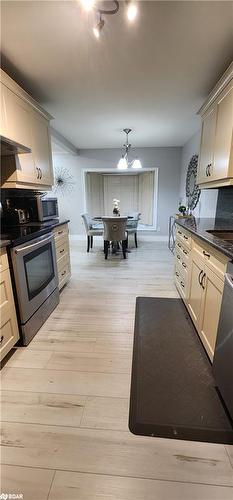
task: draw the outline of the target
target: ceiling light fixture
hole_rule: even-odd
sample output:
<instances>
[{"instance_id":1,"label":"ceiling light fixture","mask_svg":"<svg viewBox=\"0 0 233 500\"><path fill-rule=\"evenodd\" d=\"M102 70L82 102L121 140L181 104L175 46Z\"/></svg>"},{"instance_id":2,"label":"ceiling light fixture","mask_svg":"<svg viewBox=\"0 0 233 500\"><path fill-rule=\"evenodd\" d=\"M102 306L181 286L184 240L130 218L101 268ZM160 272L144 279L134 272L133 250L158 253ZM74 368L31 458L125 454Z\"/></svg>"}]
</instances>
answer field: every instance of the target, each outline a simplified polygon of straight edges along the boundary
<instances>
[{"instance_id":1,"label":"ceiling light fixture","mask_svg":"<svg viewBox=\"0 0 233 500\"><path fill-rule=\"evenodd\" d=\"M133 2L131 1L126 3L128 3L127 13L127 17L130 22L133 22L137 16L138 10L137 5Z\"/></svg>"},{"instance_id":2,"label":"ceiling light fixture","mask_svg":"<svg viewBox=\"0 0 233 500\"><path fill-rule=\"evenodd\" d=\"M125 170L129 167L133 168L134 169L140 169L142 168L141 161L137 158L131 161L129 159L129 152L131 148L131 145L128 140L128 136L132 129L126 128L122 130L126 133L126 142L124 145L125 150L120 159L118 163L117 168L121 170Z\"/></svg>"},{"instance_id":3,"label":"ceiling light fixture","mask_svg":"<svg viewBox=\"0 0 233 500\"><path fill-rule=\"evenodd\" d=\"M98 39L100 36L101 31L103 28L105 23L103 19L102 19L100 14L100 19L98 24L93 28L93 32L96 38Z\"/></svg>"},{"instance_id":4,"label":"ceiling light fixture","mask_svg":"<svg viewBox=\"0 0 233 500\"><path fill-rule=\"evenodd\" d=\"M93 0L81 0L81 3L83 7L87 12L91 11L94 7L95 1Z\"/></svg>"},{"instance_id":5,"label":"ceiling light fixture","mask_svg":"<svg viewBox=\"0 0 233 500\"><path fill-rule=\"evenodd\" d=\"M97 26L93 26L93 32L96 38L99 38L101 30L103 29L105 23L102 16L113 15L118 13L120 6L120 2L117 0L102 1L94 0L81 0L81 3L84 9L88 12L93 11L99 14L101 19ZM134 1L130 0L126 0L125 2L127 6L127 15L129 22L133 22L137 15L138 9L137 5Z\"/></svg>"}]
</instances>

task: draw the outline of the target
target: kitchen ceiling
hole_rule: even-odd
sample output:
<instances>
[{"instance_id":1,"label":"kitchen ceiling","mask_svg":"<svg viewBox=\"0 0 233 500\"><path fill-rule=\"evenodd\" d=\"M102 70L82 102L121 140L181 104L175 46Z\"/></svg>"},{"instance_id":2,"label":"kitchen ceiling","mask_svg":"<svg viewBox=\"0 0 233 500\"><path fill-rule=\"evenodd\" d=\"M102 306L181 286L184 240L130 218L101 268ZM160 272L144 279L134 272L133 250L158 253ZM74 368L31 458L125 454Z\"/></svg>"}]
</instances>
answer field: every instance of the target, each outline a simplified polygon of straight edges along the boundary
<instances>
[{"instance_id":1,"label":"kitchen ceiling","mask_svg":"<svg viewBox=\"0 0 233 500\"><path fill-rule=\"evenodd\" d=\"M1 1L2 41L2 67L55 117L52 126L78 148L102 148L121 147L124 136L122 129L127 126L133 129L131 140L135 147L170 146L182 146L200 126L196 112L212 88L233 58L233 2L224 2L186 1L139 2L139 14L136 23L129 25L124 14L125 3L120 1L120 12L114 16L108 16L103 32L97 41L93 35L92 28L95 19L92 14L85 13L77 1Z\"/></svg>"}]
</instances>

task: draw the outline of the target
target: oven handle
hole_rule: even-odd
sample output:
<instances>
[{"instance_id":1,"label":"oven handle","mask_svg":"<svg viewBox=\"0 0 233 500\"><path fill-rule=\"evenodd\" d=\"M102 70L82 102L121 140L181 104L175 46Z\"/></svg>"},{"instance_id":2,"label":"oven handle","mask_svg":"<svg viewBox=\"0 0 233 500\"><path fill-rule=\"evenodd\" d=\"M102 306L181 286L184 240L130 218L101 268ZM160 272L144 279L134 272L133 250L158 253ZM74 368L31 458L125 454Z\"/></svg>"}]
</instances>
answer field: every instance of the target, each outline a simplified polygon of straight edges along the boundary
<instances>
[{"instance_id":1,"label":"oven handle","mask_svg":"<svg viewBox=\"0 0 233 500\"><path fill-rule=\"evenodd\" d=\"M233 279L231 275L227 273L225 274L225 278L230 287L233 289Z\"/></svg>"},{"instance_id":2,"label":"oven handle","mask_svg":"<svg viewBox=\"0 0 233 500\"><path fill-rule=\"evenodd\" d=\"M28 245L19 249L15 249L15 253L18 254L19 254L26 250L30 250L30 249L39 247L43 244L48 242L52 240L52 235L50 235L50 236L44 239L39 241L39 242Z\"/></svg>"}]
</instances>

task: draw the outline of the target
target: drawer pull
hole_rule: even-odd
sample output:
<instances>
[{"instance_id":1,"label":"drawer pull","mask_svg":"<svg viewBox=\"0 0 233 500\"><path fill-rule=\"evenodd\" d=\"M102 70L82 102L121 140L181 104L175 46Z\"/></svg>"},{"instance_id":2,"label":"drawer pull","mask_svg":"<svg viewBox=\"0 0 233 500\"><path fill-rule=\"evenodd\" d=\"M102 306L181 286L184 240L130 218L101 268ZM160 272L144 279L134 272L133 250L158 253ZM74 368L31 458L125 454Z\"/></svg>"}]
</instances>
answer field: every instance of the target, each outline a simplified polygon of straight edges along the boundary
<instances>
[{"instance_id":1,"label":"drawer pull","mask_svg":"<svg viewBox=\"0 0 233 500\"><path fill-rule=\"evenodd\" d=\"M182 261L182 265L186 270L187 266L184 262L183 263Z\"/></svg>"},{"instance_id":2,"label":"drawer pull","mask_svg":"<svg viewBox=\"0 0 233 500\"><path fill-rule=\"evenodd\" d=\"M202 278L201 277L203 273L203 270L201 270L198 277L198 281L200 285L201 286L202 286L201 283Z\"/></svg>"},{"instance_id":3,"label":"drawer pull","mask_svg":"<svg viewBox=\"0 0 233 500\"><path fill-rule=\"evenodd\" d=\"M206 273L204 273L201 280L201 285L204 291L205 288L204 279L206 275Z\"/></svg>"},{"instance_id":4,"label":"drawer pull","mask_svg":"<svg viewBox=\"0 0 233 500\"><path fill-rule=\"evenodd\" d=\"M210 254L208 253L204 250L203 251L203 255L209 258L210 258Z\"/></svg>"},{"instance_id":5,"label":"drawer pull","mask_svg":"<svg viewBox=\"0 0 233 500\"><path fill-rule=\"evenodd\" d=\"M184 239L188 240L188 238L185 234L184 237Z\"/></svg>"},{"instance_id":6,"label":"drawer pull","mask_svg":"<svg viewBox=\"0 0 233 500\"><path fill-rule=\"evenodd\" d=\"M179 243L177 244L179 248L181 248L181 244Z\"/></svg>"},{"instance_id":7,"label":"drawer pull","mask_svg":"<svg viewBox=\"0 0 233 500\"><path fill-rule=\"evenodd\" d=\"M62 254L65 250L66 249L62 249L62 251L61 249L59 253Z\"/></svg>"},{"instance_id":8,"label":"drawer pull","mask_svg":"<svg viewBox=\"0 0 233 500\"><path fill-rule=\"evenodd\" d=\"M59 230L61 231L58 231L58 235L63 234L63 230Z\"/></svg>"},{"instance_id":9,"label":"drawer pull","mask_svg":"<svg viewBox=\"0 0 233 500\"><path fill-rule=\"evenodd\" d=\"M0 338L0 343L1 345L4 339L4 336L2 335Z\"/></svg>"},{"instance_id":10,"label":"drawer pull","mask_svg":"<svg viewBox=\"0 0 233 500\"><path fill-rule=\"evenodd\" d=\"M64 276L66 274L66 270L62 272L61 275L62 276Z\"/></svg>"},{"instance_id":11,"label":"drawer pull","mask_svg":"<svg viewBox=\"0 0 233 500\"><path fill-rule=\"evenodd\" d=\"M178 234L182 235L182 232L178 230Z\"/></svg>"},{"instance_id":12,"label":"drawer pull","mask_svg":"<svg viewBox=\"0 0 233 500\"><path fill-rule=\"evenodd\" d=\"M183 248L183 253L186 255L188 255L188 252L184 249Z\"/></svg>"},{"instance_id":13,"label":"drawer pull","mask_svg":"<svg viewBox=\"0 0 233 500\"><path fill-rule=\"evenodd\" d=\"M181 281L180 283L183 288L185 287L184 283Z\"/></svg>"},{"instance_id":14,"label":"drawer pull","mask_svg":"<svg viewBox=\"0 0 233 500\"><path fill-rule=\"evenodd\" d=\"M177 259L180 260L181 259L179 255L177 255Z\"/></svg>"},{"instance_id":15,"label":"drawer pull","mask_svg":"<svg viewBox=\"0 0 233 500\"><path fill-rule=\"evenodd\" d=\"M177 272L175 272L175 274L178 278L179 277L179 273Z\"/></svg>"}]
</instances>

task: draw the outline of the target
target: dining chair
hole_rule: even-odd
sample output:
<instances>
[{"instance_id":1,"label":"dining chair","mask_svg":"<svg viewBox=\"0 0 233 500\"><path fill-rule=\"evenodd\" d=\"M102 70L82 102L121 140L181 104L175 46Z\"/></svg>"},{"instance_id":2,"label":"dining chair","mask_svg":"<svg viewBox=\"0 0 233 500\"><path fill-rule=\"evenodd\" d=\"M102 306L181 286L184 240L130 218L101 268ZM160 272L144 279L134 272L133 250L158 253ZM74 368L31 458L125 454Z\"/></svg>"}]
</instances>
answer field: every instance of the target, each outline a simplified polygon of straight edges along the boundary
<instances>
[{"instance_id":1,"label":"dining chair","mask_svg":"<svg viewBox=\"0 0 233 500\"><path fill-rule=\"evenodd\" d=\"M83 219L86 232L87 236L87 251L88 253L91 247L92 250L93 246L93 237L96 236L102 236L103 234L103 227L101 227L101 224L95 224L94 222L88 213L84 213L86 214L82 214L82 219Z\"/></svg>"},{"instance_id":2,"label":"dining chair","mask_svg":"<svg viewBox=\"0 0 233 500\"><path fill-rule=\"evenodd\" d=\"M124 259L126 259L127 239L126 229L127 221L127 217L103 217L104 231L104 247L105 259L109 258L108 257L108 252L111 242L117 243L121 243L122 247L122 251Z\"/></svg>"},{"instance_id":3,"label":"dining chair","mask_svg":"<svg viewBox=\"0 0 233 500\"><path fill-rule=\"evenodd\" d=\"M136 249L138 247L137 240L137 235L138 221L139 223L141 213L139 212L135 212L131 214L130 215L131 219L128 219L126 230L127 236L127 248L128 246L128 239L129 235L133 234L134 236L135 245Z\"/></svg>"}]
</instances>

